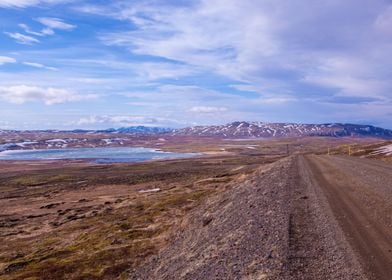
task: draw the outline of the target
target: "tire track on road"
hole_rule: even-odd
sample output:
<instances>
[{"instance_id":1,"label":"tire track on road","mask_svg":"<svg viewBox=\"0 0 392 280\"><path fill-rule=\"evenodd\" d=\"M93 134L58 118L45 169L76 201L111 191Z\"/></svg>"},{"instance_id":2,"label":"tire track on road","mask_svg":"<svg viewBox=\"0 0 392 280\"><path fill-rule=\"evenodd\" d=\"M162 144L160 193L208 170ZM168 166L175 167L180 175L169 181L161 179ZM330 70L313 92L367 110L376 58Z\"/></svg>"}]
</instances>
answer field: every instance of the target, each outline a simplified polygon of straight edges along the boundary
<instances>
[{"instance_id":1,"label":"tire track on road","mask_svg":"<svg viewBox=\"0 0 392 280\"><path fill-rule=\"evenodd\" d=\"M339 161L337 157L305 156L313 176L323 191L334 214L345 234L348 241L353 249L358 255L360 261L369 279L391 280L392 274L392 240L391 229L389 225L382 222L385 217L381 217L380 213L384 213L384 216L389 217L387 212L389 201L389 196L385 195L384 200L380 201L379 197L373 198L378 200L378 205L373 205L369 208L366 204L371 198L364 199L363 193L370 195L373 193L366 188L372 189L372 186L368 186L357 181L361 179L357 174L353 174L352 169L347 167ZM358 159L353 159L351 164L359 166ZM368 175L372 173L372 168L368 168ZM374 186L375 188L381 189L386 186ZM381 218L376 220L374 212ZM379 168L376 176L380 176ZM362 163L361 168L367 168ZM391 176L387 172L386 177ZM377 207L379 209L371 209Z\"/></svg>"}]
</instances>

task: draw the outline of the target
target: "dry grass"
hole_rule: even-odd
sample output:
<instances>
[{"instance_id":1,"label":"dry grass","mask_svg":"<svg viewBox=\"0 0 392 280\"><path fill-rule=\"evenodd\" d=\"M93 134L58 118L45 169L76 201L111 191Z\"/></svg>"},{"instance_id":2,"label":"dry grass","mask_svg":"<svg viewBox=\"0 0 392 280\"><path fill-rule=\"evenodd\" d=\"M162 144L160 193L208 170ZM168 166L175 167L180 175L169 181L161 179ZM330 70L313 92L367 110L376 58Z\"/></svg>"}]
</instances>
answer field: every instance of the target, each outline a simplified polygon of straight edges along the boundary
<instances>
[{"instance_id":1,"label":"dry grass","mask_svg":"<svg viewBox=\"0 0 392 280\"><path fill-rule=\"evenodd\" d=\"M210 152L217 155L200 158L128 164L95 165L86 163L54 162L31 165L24 163L0 163L0 235L3 242L0 243L0 279L126 279L129 272L166 245L171 233L187 213L192 210L205 200L226 190L232 181L239 177L251 173L262 164L269 163L286 156L286 145L289 144L290 153L320 152L325 154L329 146L335 153L344 153L344 144L354 141L326 138L307 139L253 140L239 141L204 139L196 140L186 139L181 142L166 141L163 148L175 151ZM366 153L375 147L361 139L355 148L355 155ZM138 191L159 188L159 192L143 193ZM219 154L224 148L226 153Z\"/></svg>"},{"instance_id":2,"label":"dry grass","mask_svg":"<svg viewBox=\"0 0 392 280\"><path fill-rule=\"evenodd\" d=\"M0 173L0 181L1 197L5 203L0 208L4 214L0 216L0 233L4 241L0 245L0 279L108 279L125 278L129 271L141 264L149 256L155 254L166 244L170 233L187 213L196 207L206 198L217 194L225 190L228 183L244 173L249 173L261 164L275 160L275 158L251 157L238 155L227 157L215 157L132 164L97 165L81 167L61 166L47 170L44 166L36 170ZM153 188L161 188L160 192L142 193L138 191ZM247 166L237 171L239 166Z\"/></svg>"}]
</instances>

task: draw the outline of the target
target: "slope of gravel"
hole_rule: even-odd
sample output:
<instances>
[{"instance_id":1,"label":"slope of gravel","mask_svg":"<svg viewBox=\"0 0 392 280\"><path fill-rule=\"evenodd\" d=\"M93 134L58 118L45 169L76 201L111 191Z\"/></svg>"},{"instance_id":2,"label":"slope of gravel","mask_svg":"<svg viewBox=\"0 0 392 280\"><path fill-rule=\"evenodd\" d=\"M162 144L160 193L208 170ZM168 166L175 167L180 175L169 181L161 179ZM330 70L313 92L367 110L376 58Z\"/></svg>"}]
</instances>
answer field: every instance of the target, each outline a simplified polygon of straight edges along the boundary
<instances>
[{"instance_id":1,"label":"slope of gravel","mask_svg":"<svg viewBox=\"0 0 392 280\"><path fill-rule=\"evenodd\" d=\"M277 278L282 275L284 263L288 249L288 209L289 197L286 186L288 181L287 168L291 162L286 160L272 166L267 170L261 169L253 176L235 186L221 197L213 201L209 201L206 206L196 212L184 222L183 228L179 229L172 244L157 257L153 259L144 267L140 270L131 274L131 279L267 279L271 277ZM257 182L260 176L265 182Z\"/></svg>"},{"instance_id":2,"label":"slope of gravel","mask_svg":"<svg viewBox=\"0 0 392 280\"><path fill-rule=\"evenodd\" d=\"M333 279L364 279L357 263L329 212L322 208L327 206L320 201L321 192L316 190L303 162L295 156L261 168L254 174L234 184L221 196L209 201L202 207L191 213L174 235L169 246L139 269L130 273L130 279Z\"/></svg>"}]
</instances>

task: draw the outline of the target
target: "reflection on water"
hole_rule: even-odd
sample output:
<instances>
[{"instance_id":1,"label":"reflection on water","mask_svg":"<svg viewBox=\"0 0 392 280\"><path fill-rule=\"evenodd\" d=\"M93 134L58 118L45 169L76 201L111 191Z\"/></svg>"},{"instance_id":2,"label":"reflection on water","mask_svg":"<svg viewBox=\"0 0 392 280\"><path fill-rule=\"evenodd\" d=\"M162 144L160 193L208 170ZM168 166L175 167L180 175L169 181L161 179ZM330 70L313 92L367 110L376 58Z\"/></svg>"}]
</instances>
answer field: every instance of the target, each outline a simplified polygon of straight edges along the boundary
<instances>
[{"instance_id":1,"label":"reflection on water","mask_svg":"<svg viewBox=\"0 0 392 280\"><path fill-rule=\"evenodd\" d=\"M0 160L42 160L65 159L94 159L95 162L102 163L127 162L135 162L155 159L184 158L195 156L200 154L192 153L177 153L165 152L149 148L137 147L128 147L106 148L96 147L98 148L77 148L55 149L18 150L9 150L0 152Z\"/></svg>"}]
</instances>

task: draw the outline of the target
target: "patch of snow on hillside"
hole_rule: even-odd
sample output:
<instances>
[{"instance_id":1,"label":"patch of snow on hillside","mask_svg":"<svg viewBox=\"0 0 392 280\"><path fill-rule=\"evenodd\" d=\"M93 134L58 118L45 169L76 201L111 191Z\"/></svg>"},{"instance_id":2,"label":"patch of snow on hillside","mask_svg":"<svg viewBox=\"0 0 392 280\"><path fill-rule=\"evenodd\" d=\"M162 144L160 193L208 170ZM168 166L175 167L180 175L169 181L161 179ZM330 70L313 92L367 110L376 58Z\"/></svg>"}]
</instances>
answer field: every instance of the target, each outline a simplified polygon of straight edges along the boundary
<instances>
[{"instance_id":1,"label":"patch of snow on hillside","mask_svg":"<svg viewBox=\"0 0 392 280\"><path fill-rule=\"evenodd\" d=\"M112 144L113 143L112 139L100 139L105 142L106 145Z\"/></svg>"},{"instance_id":2,"label":"patch of snow on hillside","mask_svg":"<svg viewBox=\"0 0 392 280\"><path fill-rule=\"evenodd\" d=\"M152 188L154 189L139 190L139 193L148 193L155 192L159 192L162 190L159 188Z\"/></svg>"},{"instance_id":3,"label":"patch of snow on hillside","mask_svg":"<svg viewBox=\"0 0 392 280\"><path fill-rule=\"evenodd\" d=\"M391 144L389 145L388 145L380 147L371 153L371 155L377 155L384 154L390 156L388 155L392 155L392 144Z\"/></svg>"},{"instance_id":4,"label":"patch of snow on hillside","mask_svg":"<svg viewBox=\"0 0 392 280\"><path fill-rule=\"evenodd\" d=\"M44 142L49 143L67 143L67 141L63 139L49 139L51 140L47 140Z\"/></svg>"},{"instance_id":5,"label":"patch of snow on hillside","mask_svg":"<svg viewBox=\"0 0 392 280\"><path fill-rule=\"evenodd\" d=\"M39 143L35 141L24 141L26 142L15 143L15 145L21 147L25 147L27 145L31 145Z\"/></svg>"}]
</instances>

